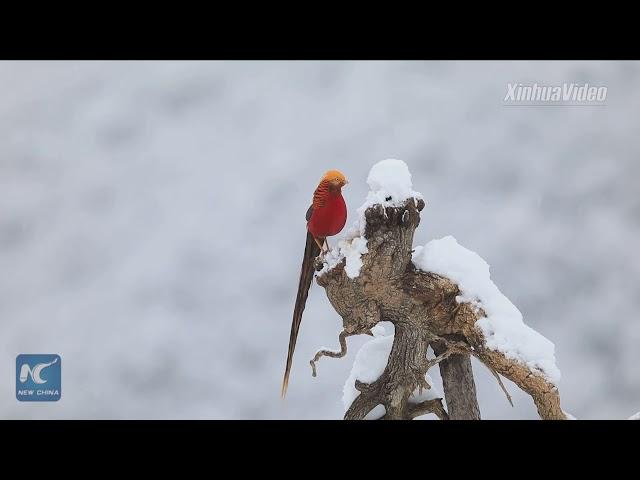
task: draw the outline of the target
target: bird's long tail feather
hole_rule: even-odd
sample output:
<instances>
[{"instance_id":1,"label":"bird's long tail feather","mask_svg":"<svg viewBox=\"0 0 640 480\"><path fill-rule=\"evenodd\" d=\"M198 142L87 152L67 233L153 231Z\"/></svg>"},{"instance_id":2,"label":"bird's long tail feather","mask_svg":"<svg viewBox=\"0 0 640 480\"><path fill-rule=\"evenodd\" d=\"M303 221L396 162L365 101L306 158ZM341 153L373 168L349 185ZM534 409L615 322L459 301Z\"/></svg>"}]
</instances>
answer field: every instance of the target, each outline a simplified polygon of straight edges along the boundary
<instances>
[{"instance_id":1,"label":"bird's long tail feather","mask_svg":"<svg viewBox=\"0 0 640 480\"><path fill-rule=\"evenodd\" d=\"M281 395L283 399L286 395L293 356L300 325L308 294L313 279L314 269L314 260L320 253L320 249L311 233L307 232L306 244L300 276L298 289L293 316L285 371L282 386Z\"/></svg>"}]
</instances>

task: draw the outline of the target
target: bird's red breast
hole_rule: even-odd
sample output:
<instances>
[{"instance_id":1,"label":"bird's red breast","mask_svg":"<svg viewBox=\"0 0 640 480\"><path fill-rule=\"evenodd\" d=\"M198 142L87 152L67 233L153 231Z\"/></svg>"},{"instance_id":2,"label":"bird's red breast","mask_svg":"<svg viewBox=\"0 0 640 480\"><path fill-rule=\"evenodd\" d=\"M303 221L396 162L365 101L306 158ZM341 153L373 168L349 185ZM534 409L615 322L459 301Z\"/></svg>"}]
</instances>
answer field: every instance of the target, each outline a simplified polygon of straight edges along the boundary
<instances>
[{"instance_id":1,"label":"bird's red breast","mask_svg":"<svg viewBox=\"0 0 640 480\"><path fill-rule=\"evenodd\" d=\"M341 189L347 182L343 175L339 172L335 171L329 171L323 178L314 193L310 216L308 219L307 227L310 233L316 238L324 238L335 235L341 231L346 223L347 215L347 211L346 204L342 196Z\"/></svg>"},{"instance_id":2,"label":"bird's red breast","mask_svg":"<svg viewBox=\"0 0 640 480\"><path fill-rule=\"evenodd\" d=\"M310 218L307 227L310 233L317 238L324 238L335 235L341 231L346 223L347 215L347 210L345 202L340 191L335 192L327 191L322 201L322 206L314 207Z\"/></svg>"}]
</instances>

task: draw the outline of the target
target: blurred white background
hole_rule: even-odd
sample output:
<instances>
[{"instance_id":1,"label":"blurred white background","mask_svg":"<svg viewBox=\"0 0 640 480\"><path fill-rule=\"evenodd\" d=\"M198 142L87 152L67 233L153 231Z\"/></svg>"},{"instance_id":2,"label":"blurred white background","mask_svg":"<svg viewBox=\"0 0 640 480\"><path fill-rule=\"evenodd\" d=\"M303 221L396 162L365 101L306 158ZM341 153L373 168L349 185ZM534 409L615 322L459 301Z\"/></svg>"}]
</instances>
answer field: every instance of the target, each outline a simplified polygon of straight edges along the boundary
<instances>
[{"instance_id":1,"label":"blurred white background","mask_svg":"<svg viewBox=\"0 0 640 480\"><path fill-rule=\"evenodd\" d=\"M253 62L0 62L0 418L342 418L341 391L362 338L351 339L347 359L321 359L315 380L307 363L320 346L335 346L341 322L320 287L313 285L303 321L287 401L278 398L305 236L305 213L317 182L327 168L341 168L351 181L344 193L350 210L349 226L367 191L366 175L373 163L386 158L402 158L411 168L415 187L427 200L415 244L450 234L489 262L493 280L522 312L527 323L556 343L563 408L579 418L625 418L640 410L640 281L640 225L639 62ZM608 86L606 107L504 107L508 82L588 83ZM59 353L62 357L62 400L56 403L19 403L15 398L15 356L21 353ZM531 400L507 381L516 406L511 409L491 374L474 362L483 418L538 418Z\"/></svg>"}]
</instances>

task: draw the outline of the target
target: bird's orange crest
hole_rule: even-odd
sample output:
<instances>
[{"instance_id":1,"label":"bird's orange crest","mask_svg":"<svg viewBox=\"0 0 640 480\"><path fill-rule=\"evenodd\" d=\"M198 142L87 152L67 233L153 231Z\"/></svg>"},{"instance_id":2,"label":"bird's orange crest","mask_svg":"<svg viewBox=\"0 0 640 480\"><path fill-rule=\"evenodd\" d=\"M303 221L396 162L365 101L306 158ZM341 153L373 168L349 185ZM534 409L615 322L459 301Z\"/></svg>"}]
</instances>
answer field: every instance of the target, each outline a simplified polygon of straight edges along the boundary
<instances>
[{"instance_id":1,"label":"bird's orange crest","mask_svg":"<svg viewBox=\"0 0 640 480\"><path fill-rule=\"evenodd\" d=\"M347 184L348 182L344 174L337 170L329 170L323 175L322 181L333 182L343 185Z\"/></svg>"}]
</instances>

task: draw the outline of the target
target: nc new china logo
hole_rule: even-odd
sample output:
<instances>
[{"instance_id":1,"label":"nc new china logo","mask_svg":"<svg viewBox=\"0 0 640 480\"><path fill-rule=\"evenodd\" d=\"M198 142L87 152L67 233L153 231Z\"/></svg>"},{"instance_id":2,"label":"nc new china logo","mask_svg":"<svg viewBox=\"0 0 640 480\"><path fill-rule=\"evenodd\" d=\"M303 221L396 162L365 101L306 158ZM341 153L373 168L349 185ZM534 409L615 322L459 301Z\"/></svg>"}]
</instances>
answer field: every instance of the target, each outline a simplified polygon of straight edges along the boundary
<instances>
[{"instance_id":1,"label":"nc new china logo","mask_svg":"<svg viewBox=\"0 0 640 480\"><path fill-rule=\"evenodd\" d=\"M59 355L53 354L19 354L16 359L16 398L20 401L58 401L61 396L61 359Z\"/></svg>"}]
</instances>

